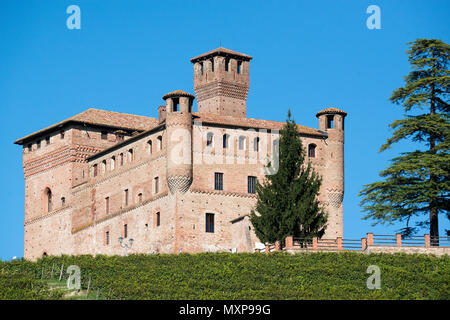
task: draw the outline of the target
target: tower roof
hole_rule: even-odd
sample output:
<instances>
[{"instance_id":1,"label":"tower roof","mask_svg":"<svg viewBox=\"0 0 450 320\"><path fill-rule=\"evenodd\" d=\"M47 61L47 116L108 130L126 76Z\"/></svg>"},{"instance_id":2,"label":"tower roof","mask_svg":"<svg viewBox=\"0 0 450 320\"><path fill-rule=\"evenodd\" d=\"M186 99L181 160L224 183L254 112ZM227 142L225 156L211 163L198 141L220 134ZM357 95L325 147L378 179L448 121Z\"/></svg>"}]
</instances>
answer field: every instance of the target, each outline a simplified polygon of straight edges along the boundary
<instances>
[{"instance_id":1,"label":"tower roof","mask_svg":"<svg viewBox=\"0 0 450 320\"><path fill-rule=\"evenodd\" d=\"M328 107L330 108L327 108L318 112L316 115L316 117L319 117L320 115L327 114L341 114L345 117L347 114L346 112L339 109L332 107Z\"/></svg>"},{"instance_id":2,"label":"tower roof","mask_svg":"<svg viewBox=\"0 0 450 320\"><path fill-rule=\"evenodd\" d=\"M165 101L167 98L174 97L188 97L194 99L195 97L195 96L191 94L181 90L176 90L174 91L173 91L164 95L163 98Z\"/></svg>"},{"instance_id":3,"label":"tower roof","mask_svg":"<svg viewBox=\"0 0 450 320\"><path fill-rule=\"evenodd\" d=\"M192 63L209 58L216 56L227 56L237 58L243 60L248 61L252 60L252 57L248 55L231 50L226 48L220 47L218 48L213 50L195 57L190 60Z\"/></svg>"}]
</instances>

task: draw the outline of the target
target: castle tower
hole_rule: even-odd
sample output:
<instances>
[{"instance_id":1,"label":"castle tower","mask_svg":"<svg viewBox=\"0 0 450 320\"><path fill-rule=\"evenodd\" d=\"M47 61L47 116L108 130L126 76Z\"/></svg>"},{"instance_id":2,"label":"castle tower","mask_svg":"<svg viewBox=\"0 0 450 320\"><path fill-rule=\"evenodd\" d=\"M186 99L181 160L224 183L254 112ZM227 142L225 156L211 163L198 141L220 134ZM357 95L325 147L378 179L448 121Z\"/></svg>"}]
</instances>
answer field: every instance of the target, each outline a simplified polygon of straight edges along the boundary
<instances>
[{"instance_id":1,"label":"castle tower","mask_svg":"<svg viewBox=\"0 0 450 320\"><path fill-rule=\"evenodd\" d=\"M249 88L249 62L253 57L221 47L191 59L191 61L194 65L194 88L197 99L199 113L209 113L240 117L246 117L246 101Z\"/></svg>"},{"instance_id":2,"label":"castle tower","mask_svg":"<svg viewBox=\"0 0 450 320\"><path fill-rule=\"evenodd\" d=\"M165 119L167 134L167 177L168 187L173 195L177 190L182 193L186 192L189 188L192 182L192 140L191 136L192 132L192 104L195 97L190 94L180 90L177 90L162 96L166 103L165 108Z\"/></svg>"},{"instance_id":3,"label":"castle tower","mask_svg":"<svg viewBox=\"0 0 450 320\"><path fill-rule=\"evenodd\" d=\"M326 142L328 146L325 158L325 171L323 177L324 178L322 187L323 193L323 198L321 200L328 204L328 214L329 212L328 223L329 226L326 231L326 238L343 237L343 204L342 206L344 191L344 120L347 113L336 108L327 108L315 114L319 121L319 130L327 132L328 136Z\"/></svg>"}]
</instances>

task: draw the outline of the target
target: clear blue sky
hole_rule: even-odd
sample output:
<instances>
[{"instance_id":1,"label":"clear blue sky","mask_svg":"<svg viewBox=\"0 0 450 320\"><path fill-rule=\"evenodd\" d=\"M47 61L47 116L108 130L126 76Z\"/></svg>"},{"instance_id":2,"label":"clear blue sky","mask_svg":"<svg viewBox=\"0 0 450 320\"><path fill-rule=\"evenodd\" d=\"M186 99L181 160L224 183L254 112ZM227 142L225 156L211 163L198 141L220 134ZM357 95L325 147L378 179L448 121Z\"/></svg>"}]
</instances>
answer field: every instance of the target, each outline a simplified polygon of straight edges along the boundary
<instances>
[{"instance_id":1,"label":"clear blue sky","mask_svg":"<svg viewBox=\"0 0 450 320\"><path fill-rule=\"evenodd\" d=\"M74 115L91 107L154 117L165 93L177 89L193 92L193 71L189 58L221 46L253 56L247 111L249 117L284 121L289 107L299 124L317 128L316 111L333 105L346 111L344 226L345 238L360 238L367 232L392 234L403 225L371 227L371 221L364 221L357 194L363 185L377 180L379 171L387 167L390 159L411 147L409 143L402 143L383 153L378 153L379 147L391 134L388 124L404 115L402 109L387 101L393 89L403 85L403 78L409 71L405 43L420 38L439 38L449 43L450 29L450 1L407 1L336 1L273 1L124 1L102 0L76 1L57 0L37 1L1 0L0 5L0 100L2 124L1 144L2 148L1 166L0 259L23 256L24 188L21 147L13 144L16 139ZM66 26L66 9L71 3L81 7L81 30L69 30ZM381 8L381 30L370 30L366 27L367 7L373 3ZM441 216L439 230L450 229L449 222Z\"/></svg>"}]
</instances>

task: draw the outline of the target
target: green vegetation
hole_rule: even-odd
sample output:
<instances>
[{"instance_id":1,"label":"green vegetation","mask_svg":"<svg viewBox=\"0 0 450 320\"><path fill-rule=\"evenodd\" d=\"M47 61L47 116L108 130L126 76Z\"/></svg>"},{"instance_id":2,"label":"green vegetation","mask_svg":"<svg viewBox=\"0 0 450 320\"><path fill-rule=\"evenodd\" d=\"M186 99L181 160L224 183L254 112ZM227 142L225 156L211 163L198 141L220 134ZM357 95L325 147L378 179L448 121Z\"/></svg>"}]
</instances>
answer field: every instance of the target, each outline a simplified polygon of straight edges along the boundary
<instances>
[{"instance_id":1,"label":"green vegetation","mask_svg":"<svg viewBox=\"0 0 450 320\"><path fill-rule=\"evenodd\" d=\"M315 172L310 163L305 161L305 151L302 145L301 137L296 124L289 111L286 123L280 132L279 145L279 160L277 164L269 162L265 169L267 173L276 173L266 175L262 183L257 182L256 186L257 196L256 210L251 212L250 219L257 237L264 243L273 243L278 240L291 236L304 239L311 239L315 237L322 237L325 231L327 214L320 205L317 197L322 181L320 176Z\"/></svg>"},{"instance_id":2,"label":"green vegetation","mask_svg":"<svg viewBox=\"0 0 450 320\"><path fill-rule=\"evenodd\" d=\"M341 253L309 253L294 255L275 253L268 255L259 253L249 254L212 253L169 255L132 255L127 257L111 256L77 256L47 257L34 262L23 261L9 262L0 262L0 299L63 299L86 298L86 289L91 278L89 299L272 299L450 299L450 258L421 255L393 254L367 254L344 252ZM78 265L81 270L82 291L77 295L69 295L62 289L68 275L63 273L62 280L58 280L62 263L65 271L69 265ZM368 265L378 265L381 270L381 290L369 290L366 285L367 278L371 275L366 272Z\"/></svg>"},{"instance_id":3,"label":"green vegetation","mask_svg":"<svg viewBox=\"0 0 450 320\"><path fill-rule=\"evenodd\" d=\"M407 52L409 56L409 61L413 70L405 77L405 86L394 90L389 100L396 104L402 105L405 112L418 111L413 115L406 115L404 119L394 121L390 126L394 130L393 135L381 148L380 152L389 148L395 143L407 139L420 143L424 146L423 150L411 150L393 159L391 165L379 174L385 180L365 185L360 194L364 198L361 202L367 214L364 219L371 219L383 223L392 223L398 221L407 221L406 227L401 232L406 235L413 234L423 227L429 227L432 245L438 245L439 230L438 225L438 215L445 215L450 219L450 115L449 93L450 87L450 71L448 67L450 59L450 46L441 40L431 39L419 39L409 43L410 48ZM411 227L408 222L412 216L421 218L416 227Z\"/></svg>"}]
</instances>

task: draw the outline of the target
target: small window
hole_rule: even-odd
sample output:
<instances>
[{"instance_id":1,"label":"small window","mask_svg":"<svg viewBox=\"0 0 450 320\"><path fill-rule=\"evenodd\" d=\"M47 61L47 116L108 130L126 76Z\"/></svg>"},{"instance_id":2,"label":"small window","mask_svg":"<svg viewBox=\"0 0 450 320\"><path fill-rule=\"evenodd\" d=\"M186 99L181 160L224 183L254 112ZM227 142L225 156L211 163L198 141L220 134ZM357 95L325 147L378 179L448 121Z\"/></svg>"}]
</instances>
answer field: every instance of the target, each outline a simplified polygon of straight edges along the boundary
<instances>
[{"instance_id":1,"label":"small window","mask_svg":"<svg viewBox=\"0 0 450 320\"><path fill-rule=\"evenodd\" d=\"M224 134L223 137L223 146L224 150L226 148L228 148L229 140L229 136L228 134Z\"/></svg>"},{"instance_id":2,"label":"small window","mask_svg":"<svg viewBox=\"0 0 450 320\"><path fill-rule=\"evenodd\" d=\"M254 138L254 151L257 152L259 151L259 137L255 137L257 138Z\"/></svg>"},{"instance_id":3,"label":"small window","mask_svg":"<svg viewBox=\"0 0 450 320\"><path fill-rule=\"evenodd\" d=\"M109 214L110 210L110 199L111 198L107 197L105 199L105 213L108 214Z\"/></svg>"},{"instance_id":4,"label":"small window","mask_svg":"<svg viewBox=\"0 0 450 320\"><path fill-rule=\"evenodd\" d=\"M129 191L127 188L125 191L124 189L125 202L125 206L128 206L129 200Z\"/></svg>"},{"instance_id":5,"label":"small window","mask_svg":"<svg viewBox=\"0 0 450 320\"><path fill-rule=\"evenodd\" d=\"M206 232L209 233L214 233L214 214L210 213L206 213Z\"/></svg>"},{"instance_id":6,"label":"small window","mask_svg":"<svg viewBox=\"0 0 450 320\"><path fill-rule=\"evenodd\" d=\"M334 115L327 115L327 128L329 129L334 127Z\"/></svg>"},{"instance_id":7,"label":"small window","mask_svg":"<svg viewBox=\"0 0 450 320\"><path fill-rule=\"evenodd\" d=\"M51 212L52 210L52 193L50 189L48 188L47 187L45 194L46 194L47 206L47 212Z\"/></svg>"},{"instance_id":8,"label":"small window","mask_svg":"<svg viewBox=\"0 0 450 320\"><path fill-rule=\"evenodd\" d=\"M214 137L213 133L209 132L207 135L207 144L205 145L209 146L213 146L213 135Z\"/></svg>"},{"instance_id":9,"label":"small window","mask_svg":"<svg viewBox=\"0 0 450 320\"><path fill-rule=\"evenodd\" d=\"M46 144L47 145L51 144L50 143L50 137L47 137L45 138Z\"/></svg>"},{"instance_id":10,"label":"small window","mask_svg":"<svg viewBox=\"0 0 450 320\"><path fill-rule=\"evenodd\" d=\"M40 149L41 145L41 140L38 140L37 143L37 149Z\"/></svg>"},{"instance_id":11,"label":"small window","mask_svg":"<svg viewBox=\"0 0 450 320\"><path fill-rule=\"evenodd\" d=\"M116 137L117 141L123 141L124 139L124 135L122 134L117 134Z\"/></svg>"},{"instance_id":12,"label":"small window","mask_svg":"<svg viewBox=\"0 0 450 320\"><path fill-rule=\"evenodd\" d=\"M109 245L110 244L110 240L109 231L106 231L105 235L105 239L106 245Z\"/></svg>"},{"instance_id":13,"label":"small window","mask_svg":"<svg viewBox=\"0 0 450 320\"><path fill-rule=\"evenodd\" d=\"M29 152L33 151L32 150L32 144L28 144L28 146L27 147Z\"/></svg>"},{"instance_id":14,"label":"small window","mask_svg":"<svg viewBox=\"0 0 450 320\"><path fill-rule=\"evenodd\" d=\"M124 164L124 155L122 152L120 155L120 165L123 166Z\"/></svg>"},{"instance_id":15,"label":"small window","mask_svg":"<svg viewBox=\"0 0 450 320\"><path fill-rule=\"evenodd\" d=\"M129 162L133 162L133 149L129 149L128 154L128 158Z\"/></svg>"},{"instance_id":16,"label":"small window","mask_svg":"<svg viewBox=\"0 0 450 320\"><path fill-rule=\"evenodd\" d=\"M308 155L310 158L314 158L316 153L316 145L314 144L309 144L308 147Z\"/></svg>"},{"instance_id":17,"label":"small window","mask_svg":"<svg viewBox=\"0 0 450 320\"><path fill-rule=\"evenodd\" d=\"M152 142L150 139L147 143L148 147L148 150L149 154L152 154Z\"/></svg>"},{"instance_id":18,"label":"small window","mask_svg":"<svg viewBox=\"0 0 450 320\"><path fill-rule=\"evenodd\" d=\"M101 134L101 139L103 140L107 140L108 134L106 131L102 131Z\"/></svg>"},{"instance_id":19,"label":"small window","mask_svg":"<svg viewBox=\"0 0 450 320\"><path fill-rule=\"evenodd\" d=\"M144 194L140 193L138 195L138 203L142 203L143 199L143 195Z\"/></svg>"},{"instance_id":20,"label":"small window","mask_svg":"<svg viewBox=\"0 0 450 320\"><path fill-rule=\"evenodd\" d=\"M60 131L60 138L63 139L65 138L65 131Z\"/></svg>"},{"instance_id":21,"label":"small window","mask_svg":"<svg viewBox=\"0 0 450 320\"><path fill-rule=\"evenodd\" d=\"M95 178L98 174L98 168L97 164L94 164L93 169L94 172L93 173Z\"/></svg>"},{"instance_id":22,"label":"small window","mask_svg":"<svg viewBox=\"0 0 450 320\"><path fill-rule=\"evenodd\" d=\"M124 224L123 233L123 237L126 238L128 237L128 231L127 224Z\"/></svg>"},{"instance_id":23,"label":"small window","mask_svg":"<svg viewBox=\"0 0 450 320\"><path fill-rule=\"evenodd\" d=\"M230 58L225 58L225 71L229 71Z\"/></svg>"},{"instance_id":24,"label":"small window","mask_svg":"<svg viewBox=\"0 0 450 320\"><path fill-rule=\"evenodd\" d=\"M242 61L238 61L237 64L237 73L240 74L241 74L242 70Z\"/></svg>"},{"instance_id":25,"label":"small window","mask_svg":"<svg viewBox=\"0 0 450 320\"><path fill-rule=\"evenodd\" d=\"M172 98L173 108L173 112L178 112L179 110L179 99L177 98Z\"/></svg>"},{"instance_id":26,"label":"small window","mask_svg":"<svg viewBox=\"0 0 450 320\"><path fill-rule=\"evenodd\" d=\"M106 172L107 161L105 160L103 160L102 163L102 174L105 174Z\"/></svg>"},{"instance_id":27,"label":"small window","mask_svg":"<svg viewBox=\"0 0 450 320\"><path fill-rule=\"evenodd\" d=\"M115 164L116 160L115 156L112 156L111 159L111 170L114 170L115 168Z\"/></svg>"},{"instance_id":28,"label":"small window","mask_svg":"<svg viewBox=\"0 0 450 320\"><path fill-rule=\"evenodd\" d=\"M244 136L240 136L239 139L239 150L244 150L245 148L245 144L246 138Z\"/></svg>"},{"instance_id":29,"label":"small window","mask_svg":"<svg viewBox=\"0 0 450 320\"><path fill-rule=\"evenodd\" d=\"M213 73L215 69L214 66L214 58L212 58L210 59L211 63L211 69Z\"/></svg>"},{"instance_id":30,"label":"small window","mask_svg":"<svg viewBox=\"0 0 450 320\"><path fill-rule=\"evenodd\" d=\"M160 212L157 212L155 215L155 226L158 227L159 227L161 222L160 219Z\"/></svg>"},{"instance_id":31,"label":"small window","mask_svg":"<svg viewBox=\"0 0 450 320\"><path fill-rule=\"evenodd\" d=\"M215 190L223 190L223 173L215 173L215 182L214 186Z\"/></svg>"},{"instance_id":32,"label":"small window","mask_svg":"<svg viewBox=\"0 0 450 320\"><path fill-rule=\"evenodd\" d=\"M248 193L255 194L256 192L256 177L254 176L248 176Z\"/></svg>"},{"instance_id":33,"label":"small window","mask_svg":"<svg viewBox=\"0 0 450 320\"><path fill-rule=\"evenodd\" d=\"M201 72L202 76L204 73L204 67L202 62L198 63L200 64Z\"/></svg>"},{"instance_id":34,"label":"small window","mask_svg":"<svg viewBox=\"0 0 450 320\"><path fill-rule=\"evenodd\" d=\"M62 197L61 199L61 203L62 207L64 207L66 203L66 201L65 197Z\"/></svg>"},{"instance_id":35,"label":"small window","mask_svg":"<svg viewBox=\"0 0 450 320\"><path fill-rule=\"evenodd\" d=\"M159 191L159 178L157 177L155 177L155 193L156 195Z\"/></svg>"},{"instance_id":36,"label":"small window","mask_svg":"<svg viewBox=\"0 0 450 320\"><path fill-rule=\"evenodd\" d=\"M158 139L158 149L159 151L162 150L162 136L158 136L157 141Z\"/></svg>"}]
</instances>

